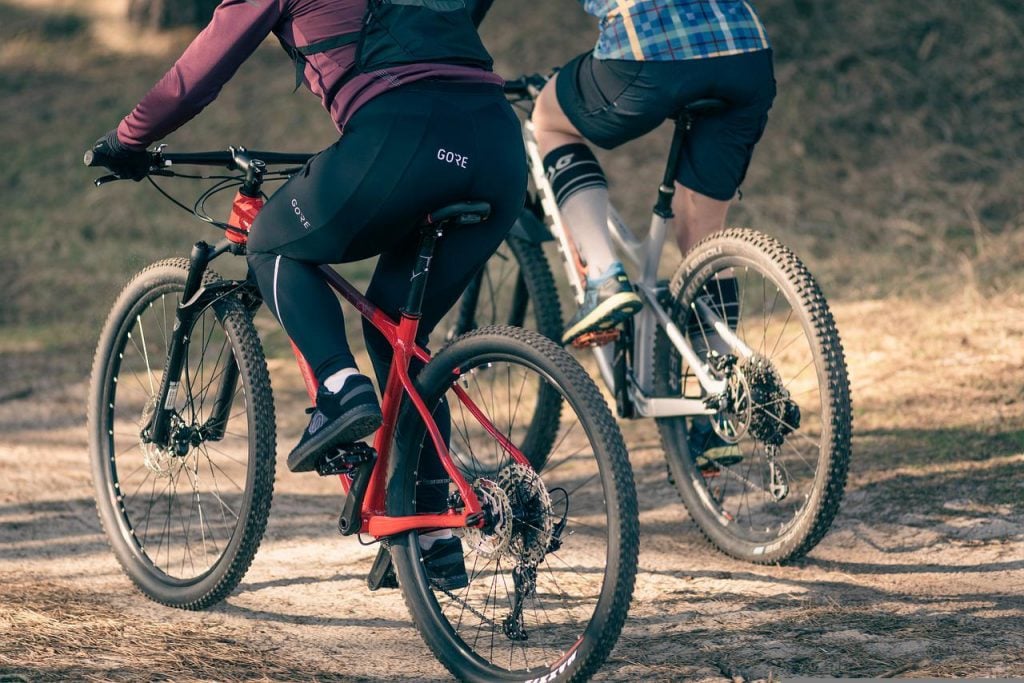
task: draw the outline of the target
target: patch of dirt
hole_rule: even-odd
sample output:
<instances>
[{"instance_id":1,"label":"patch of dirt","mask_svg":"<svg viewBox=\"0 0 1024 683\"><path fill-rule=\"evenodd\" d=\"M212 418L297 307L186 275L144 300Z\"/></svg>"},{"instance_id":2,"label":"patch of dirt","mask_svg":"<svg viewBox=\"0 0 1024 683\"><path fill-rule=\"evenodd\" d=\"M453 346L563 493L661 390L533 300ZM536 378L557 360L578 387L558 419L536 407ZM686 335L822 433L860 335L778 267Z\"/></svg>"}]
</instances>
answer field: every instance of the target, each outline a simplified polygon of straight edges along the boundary
<instances>
[{"instance_id":1,"label":"patch of dirt","mask_svg":"<svg viewBox=\"0 0 1024 683\"><path fill-rule=\"evenodd\" d=\"M661 450L647 422L624 423L640 493L642 548L635 600L621 640L598 678L604 680L749 680L796 676L1024 676L1024 476L1024 321L1021 300L981 306L954 301L942 307L896 301L843 304L835 309L849 359L856 410L854 453L846 499L832 530L807 559L792 567L761 567L730 560L706 544L665 479ZM108 550L95 515L89 478L82 409L86 388L82 382L0 402L0 674L19 674L30 680L123 680L143 678L183 680L426 680L446 678L413 628L397 592L368 593L364 583L374 550L340 538L333 529L341 499L334 482L280 468L268 534L242 586L222 604L201 613L180 612L151 603L133 589ZM272 366L282 451L297 435L305 402L297 374L284 359Z\"/></svg>"}]
</instances>

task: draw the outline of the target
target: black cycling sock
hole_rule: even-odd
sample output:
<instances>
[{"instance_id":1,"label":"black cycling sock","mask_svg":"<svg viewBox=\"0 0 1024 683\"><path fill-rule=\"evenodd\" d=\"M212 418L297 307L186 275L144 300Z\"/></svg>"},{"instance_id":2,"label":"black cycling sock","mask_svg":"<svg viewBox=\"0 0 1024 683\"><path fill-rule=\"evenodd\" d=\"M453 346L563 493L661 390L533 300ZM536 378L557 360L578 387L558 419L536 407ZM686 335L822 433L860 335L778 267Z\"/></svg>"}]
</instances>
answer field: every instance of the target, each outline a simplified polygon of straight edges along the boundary
<instances>
[{"instance_id":1,"label":"black cycling sock","mask_svg":"<svg viewBox=\"0 0 1024 683\"><path fill-rule=\"evenodd\" d=\"M607 179L598 161L588 146L581 143L573 143L556 148L546 155L543 162L547 177L552 186L557 204L561 207L567 199L580 190L595 187L607 188Z\"/></svg>"}]
</instances>

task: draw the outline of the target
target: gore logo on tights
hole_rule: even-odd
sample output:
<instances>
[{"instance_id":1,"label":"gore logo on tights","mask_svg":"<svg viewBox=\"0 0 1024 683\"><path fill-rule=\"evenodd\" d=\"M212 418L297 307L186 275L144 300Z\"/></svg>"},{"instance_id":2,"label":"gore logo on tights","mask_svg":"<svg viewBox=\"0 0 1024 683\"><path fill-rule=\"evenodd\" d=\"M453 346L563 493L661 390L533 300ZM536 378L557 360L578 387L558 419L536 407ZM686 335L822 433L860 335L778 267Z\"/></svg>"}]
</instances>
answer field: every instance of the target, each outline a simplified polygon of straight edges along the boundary
<instances>
[{"instance_id":1,"label":"gore logo on tights","mask_svg":"<svg viewBox=\"0 0 1024 683\"><path fill-rule=\"evenodd\" d=\"M307 219L304 213L300 207L297 199L293 198L291 201L291 205L294 213L298 219L302 227L307 231L311 229L311 224Z\"/></svg>"},{"instance_id":2,"label":"gore logo on tights","mask_svg":"<svg viewBox=\"0 0 1024 683\"><path fill-rule=\"evenodd\" d=\"M449 151L443 148L439 148L436 157L439 160L463 169L468 169L469 157L467 156Z\"/></svg>"}]
</instances>

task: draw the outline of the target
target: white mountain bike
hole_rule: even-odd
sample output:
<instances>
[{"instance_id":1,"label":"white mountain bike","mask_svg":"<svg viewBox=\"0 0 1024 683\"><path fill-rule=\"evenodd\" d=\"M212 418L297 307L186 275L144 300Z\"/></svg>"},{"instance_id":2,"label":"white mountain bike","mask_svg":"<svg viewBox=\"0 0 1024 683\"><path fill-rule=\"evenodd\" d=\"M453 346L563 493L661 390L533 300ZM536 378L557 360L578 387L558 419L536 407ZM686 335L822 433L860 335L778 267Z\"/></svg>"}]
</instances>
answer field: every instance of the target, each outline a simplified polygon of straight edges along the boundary
<instances>
[{"instance_id":1,"label":"white mountain bike","mask_svg":"<svg viewBox=\"0 0 1024 683\"><path fill-rule=\"evenodd\" d=\"M685 107L677 116L668 162L647 236L640 240L611 206L608 223L614 242L639 275L632 280L645 307L622 327L590 335L576 346L591 345L598 372L615 398L620 418L655 418L673 481L690 514L712 544L731 556L758 563L781 563L802 557L822 539L837 512L847 476L852 422L850 390L842 346L827 302L809 271L794 253L772 237L750 229L729 229L706 238L691 249L667 283L656 276L672 215L671 200L684 141L696 117L712 114L728 105L718 100L700 100ZM557 289L542 245L554 239L577 304L583 301L583 274L546 178L530 120L522 126L534 184L524 211L504 244L468 289L449 318L448 335L491 324L510 324L534 329L557 341L562 335L562 322ZM522 449L540 461L551 446L542 395ZM535 74L506 83L506 94L512 102L528 110L547 78ZM731 299L722 291L725 280L734 278L736 293Z\"/></svg>"}]
</instances>

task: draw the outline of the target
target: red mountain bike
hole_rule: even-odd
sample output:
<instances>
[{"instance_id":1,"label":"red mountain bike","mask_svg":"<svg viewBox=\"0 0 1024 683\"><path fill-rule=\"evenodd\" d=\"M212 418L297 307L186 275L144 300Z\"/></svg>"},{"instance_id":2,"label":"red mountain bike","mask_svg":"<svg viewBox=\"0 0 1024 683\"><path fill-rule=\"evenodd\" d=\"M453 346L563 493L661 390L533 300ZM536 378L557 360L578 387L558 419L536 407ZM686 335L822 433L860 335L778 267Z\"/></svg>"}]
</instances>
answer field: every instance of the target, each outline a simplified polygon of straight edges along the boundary
<instances>
[{"instance_id":1,"label":"red mountain bike","mask_svg":"<svg viewBox=\"0 0 1024 683\"><path fill-rule=\"evenodd\" d=\"M465 202L433 212L420 230L419 261L400 320L391 320L332 269L323 267L329 284L390 340L395 355L382 397L383 423L372 444L348 445L318 464L321 475L339 475L346 495L338 527L343 535L366 534L381 543L369 580L371 590L388 584L391 563L416 626L435 655L457 678L480 681L581 680L603 663L620 634L632 594L638 553L637 502L623 438L594 383L566 352L537 334L510 327L488 327L455 339L433 358L414 342L433 248L446 233L487 217L487 204ZM223 279L207 267L223 254L244 255L247 231L263 203L262 183L286 178L310 156L230 150L222 153L171 154L153 151L149 181L155 176L216 178L221 182L201 195L189 212L227 231L217 245L196 242L188 259L163 260L135 274L116 300L101 334L92 371L88 419L91 464L100 518L120 565L144 594L164 605L199 610L223 600L242 580L260 543L271 505L275 462L275 412L264 353L252 317L263 301L252 281ZM462 537L470 585L452 591L431 580L423 564L417 533L447 528ZM205 201L217 191L239 186L230 222L221 224L205 214ZM439 457L448 479L424 481L418 475L420 457ZM183 176L172 169L181 164L225 167L235 173L224 176ZM417 501L426 488L446 501L446 509L417 510ZM444 402L451 414L450 439L433 415ZM316 378L295 350L312 399ZM414 380L408 371L413 358L428 363ZM103 166L103 160L87 152L86 165ZM115 175L97 179L96 186L119 178ZM267 165L290 167L271 173Z\"/></svg>"}]
</instances>

